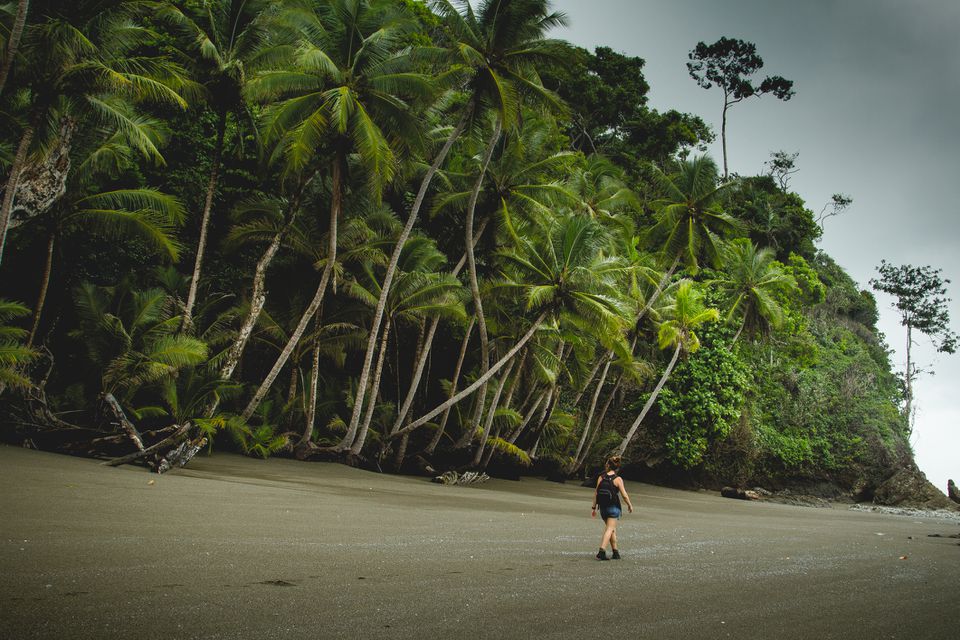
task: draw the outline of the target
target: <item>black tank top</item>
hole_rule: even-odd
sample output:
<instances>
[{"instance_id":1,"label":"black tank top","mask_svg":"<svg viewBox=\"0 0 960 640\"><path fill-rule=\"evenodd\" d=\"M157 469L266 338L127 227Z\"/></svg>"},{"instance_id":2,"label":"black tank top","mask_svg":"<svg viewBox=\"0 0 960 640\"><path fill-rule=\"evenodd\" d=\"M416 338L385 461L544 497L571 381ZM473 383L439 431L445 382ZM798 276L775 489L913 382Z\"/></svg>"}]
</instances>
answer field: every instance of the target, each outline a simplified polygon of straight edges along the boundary
<instances>
[{"instance_id":1,"label":"black tank top","mask_svg":"<svg viewBox=\"0 0 960 640\"><path fill-rule=\"evenodd\" d=\"M621 507L619 492L613 481L618 477L616 473L611 474L603 473L597 489L597 502L599 506L604 507L615 506L619 508Z\"/></svg>"}]
</instances>

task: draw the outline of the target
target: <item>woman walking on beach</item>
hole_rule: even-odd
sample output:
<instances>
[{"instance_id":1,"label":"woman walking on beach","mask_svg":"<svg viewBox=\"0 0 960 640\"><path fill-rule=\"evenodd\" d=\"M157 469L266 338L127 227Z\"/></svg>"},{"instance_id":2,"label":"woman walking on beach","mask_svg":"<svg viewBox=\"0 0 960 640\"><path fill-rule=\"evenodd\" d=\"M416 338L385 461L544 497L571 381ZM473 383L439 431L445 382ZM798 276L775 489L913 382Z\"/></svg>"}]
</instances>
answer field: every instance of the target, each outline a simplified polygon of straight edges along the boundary
<instances>
[{"instance_id":1,"label":"woman walking on beach","mask_svg":"<svg viewBox=\"0 0 960 640\"><path fill-rule=\"evenodd\" d=\"M596 556L598 560L608 560L605 549L609 543L612 551L612 559L620 559L619 550L616 533L617 522L621 515L621 508L620 495L627 504L628 512L633 513L632 503L625 489L623 481L618 475L621 462L621 456L612 456L606 460L604 472L598 477L592 509L591 517L596 517L596 512L599 505L602 520L605 526L599 550Z\"/></svg>"}]
</instances>

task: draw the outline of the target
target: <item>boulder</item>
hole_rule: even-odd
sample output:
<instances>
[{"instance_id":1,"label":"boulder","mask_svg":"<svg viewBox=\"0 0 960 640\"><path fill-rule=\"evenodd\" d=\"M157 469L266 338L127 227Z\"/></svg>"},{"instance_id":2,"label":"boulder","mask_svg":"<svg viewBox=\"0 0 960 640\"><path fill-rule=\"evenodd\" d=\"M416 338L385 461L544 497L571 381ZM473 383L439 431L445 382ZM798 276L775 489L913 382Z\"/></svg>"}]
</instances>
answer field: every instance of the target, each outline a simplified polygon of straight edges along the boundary
<instances>
[{"instance_id":1,"label":"boulder","mask_svg":"<svg viewBox=\"0 0 960 640\"><path fill-rule=\"evenodd\" d=\"M960 503L960 491L955 484L953 479L949 479L948 482L947 494L950 500L956 503Z\"/></svg>"},{"instance_id":2,"label":"boulder","mask_svg":"<svg viewBox=\"0 0 960 640\"><path fill-rule=\"evenodd\" d=\"M957 504L952 501L927 480L925 474L915 467L906 467L901 469L880 484L875 491L873 500L874 504L888 506L917 507L931 509L946 509L957 510Z\"/></svg>"}]
</instances>

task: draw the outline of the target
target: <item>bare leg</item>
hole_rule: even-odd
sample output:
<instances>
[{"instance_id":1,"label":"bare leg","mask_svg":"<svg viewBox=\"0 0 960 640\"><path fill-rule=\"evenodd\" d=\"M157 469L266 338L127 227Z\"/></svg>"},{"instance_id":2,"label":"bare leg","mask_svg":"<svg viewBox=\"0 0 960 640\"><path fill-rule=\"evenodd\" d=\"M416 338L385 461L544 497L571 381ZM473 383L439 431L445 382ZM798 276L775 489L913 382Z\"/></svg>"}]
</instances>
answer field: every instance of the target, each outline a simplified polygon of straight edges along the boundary
<instances>
[{"instance_id":1,"label":"bare leg","mask_svg":"<svg viewBox=\"0 0 960 640\"><path fill-rule=\"evenodd\" d=\"M606 526L601 543L601 549L605 549L612 539L615 539L615 532L618 520L615 518L608 518L605 522Z\"/></svg>"},{"instance_id":2,"label":"bare leg","mask_svg":"<svg viewBox=\"0 0 960 640\"><path fill-rule=\"evenodd\" d=\"M616 532L616 527L612 530L610 541L611 548L614 552L618 550L618 544Z\"/></svg>"}]
</instances>

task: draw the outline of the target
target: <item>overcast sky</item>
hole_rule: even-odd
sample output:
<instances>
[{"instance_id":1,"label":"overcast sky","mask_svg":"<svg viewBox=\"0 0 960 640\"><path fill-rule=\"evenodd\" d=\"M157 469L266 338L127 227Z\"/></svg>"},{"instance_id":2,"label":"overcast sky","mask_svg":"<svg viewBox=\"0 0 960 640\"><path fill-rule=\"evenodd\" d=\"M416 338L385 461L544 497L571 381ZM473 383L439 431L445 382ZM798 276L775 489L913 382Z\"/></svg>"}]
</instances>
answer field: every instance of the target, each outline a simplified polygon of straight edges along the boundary
<instances>
[{"instance_id":1,"label":"overcast sky","mask_svg":"<svg viewBox=\"0 0 960 640\"><path fill-rule=\"evenodd\" d=\"M854 204L840 217L827 219L821 246L865 289L882 258L895 264L933 265L952 281L950 314L955 330L960 330L960 189L960 2L954 0L609 0L554 0L554 8L568 14L570 26L553 34L591 50L601 44L645 60L651 107L698 114L719 132L723 93L700 89L686 72L687 53L700 41L711 43L724 36L754 42L766 65L758 75L781 75L794 81L795 96L786 103L769 96L742 102L728 111L728 153L731 172L747 175L762 173L772 151L800 152L791 185L817 213L836 191L853 196ZM918 464L936 486L945 491L948 477L960 482L960 355L938 355L923 336L913 351L918 364L936 369L936 376L923 376L915 388L918 407L913 443ZM892 349L894 366L903 371L905 335L889 299L878 295L881 311L880 327ZM719 141L709 151L720 165L722 161Z\"/></svg>"}]
</instances>

